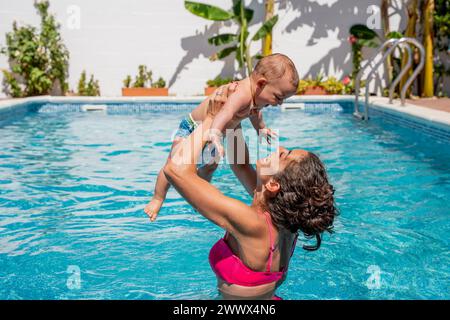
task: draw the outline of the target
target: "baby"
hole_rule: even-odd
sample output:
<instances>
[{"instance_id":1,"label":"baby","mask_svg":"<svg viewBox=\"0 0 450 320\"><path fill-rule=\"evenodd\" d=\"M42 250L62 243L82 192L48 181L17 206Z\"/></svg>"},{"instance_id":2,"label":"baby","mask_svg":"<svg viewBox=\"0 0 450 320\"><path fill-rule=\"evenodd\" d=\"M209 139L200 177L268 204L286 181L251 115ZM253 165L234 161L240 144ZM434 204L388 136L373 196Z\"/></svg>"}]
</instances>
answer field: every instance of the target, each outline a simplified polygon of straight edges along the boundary
<instances>
[{"instance_id":1,"label":"baby","mask_svg":"<svg viewBox=\"0 0 450 320\"><path fill-rule=\"evenodd\" d=\"M248 118L259 135L265 136L269 143L275 134L271 129L267 128L263 120L262 109L270 105L274 106L281 105L285 99L295 94L297 90L299 79L294 63L286 56L282 54L273 54L263 58L258 62L250 76L234 83L227 88L234 93L229 95L221 109L214 118L210 132L209 139L210 143L213 147L212 152L214 158L215 148L222 157L224 153L221 141L223 133L228 129L236 129L240 128L241 121ZM212 97L208 97L181 122L175 136L172 149L184 138L190 135L201 122L206 118L209 102ZM161 169L156 182L153 197L144 210L151 220L155 220L164 201L170 185ZM207 181L211 180L213 172L217 166L205 165L199 165L198 174ZM222 88L218 88L216 95L221 95Z\"/></svg>"}]
</instances>

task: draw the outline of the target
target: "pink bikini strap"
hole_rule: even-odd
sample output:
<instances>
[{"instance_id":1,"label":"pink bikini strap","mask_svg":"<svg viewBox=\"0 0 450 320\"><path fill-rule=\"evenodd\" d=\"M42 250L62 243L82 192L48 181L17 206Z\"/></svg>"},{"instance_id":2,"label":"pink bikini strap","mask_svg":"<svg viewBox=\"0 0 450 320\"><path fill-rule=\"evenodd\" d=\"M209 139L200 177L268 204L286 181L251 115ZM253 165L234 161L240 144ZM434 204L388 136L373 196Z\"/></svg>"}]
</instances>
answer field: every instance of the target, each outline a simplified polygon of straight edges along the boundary
<instances>
[{"instance_id":1,"label":"pink bikini strap","mask_svg":"<svg viewBox=\"0 0 450 320\"><path fill-rule=\"evenodd\" d=\"M272 262L273 252L275 251L275 247L273 241L272 235L272 231L271 227L272 225L270 215L267 211L265 212L264 212L269 229L269 235L270 245L269 256L266 269L267 272L270 272ZM291 257L293 255L298 237L298 232L297 232L294 239L291 251ZM228 231L226 231L224 236L223 239L227 241L228 235Z\"/></svg>"},{"instance_id":2,"label":"pink bikini strap","mask_svg":"<svg viewBox=\"0 0 450 320\"><path fill-rule=\"evenodd\" d=\"M264 212L265 214L268 225L269 231L270 246L269 255L266 271L269 272L270 272L272 261L273 251L274 253L275 248L272 236L272 231L271 227L272 225L270 217L268 212Z\"/></svg>"}]
</instances>

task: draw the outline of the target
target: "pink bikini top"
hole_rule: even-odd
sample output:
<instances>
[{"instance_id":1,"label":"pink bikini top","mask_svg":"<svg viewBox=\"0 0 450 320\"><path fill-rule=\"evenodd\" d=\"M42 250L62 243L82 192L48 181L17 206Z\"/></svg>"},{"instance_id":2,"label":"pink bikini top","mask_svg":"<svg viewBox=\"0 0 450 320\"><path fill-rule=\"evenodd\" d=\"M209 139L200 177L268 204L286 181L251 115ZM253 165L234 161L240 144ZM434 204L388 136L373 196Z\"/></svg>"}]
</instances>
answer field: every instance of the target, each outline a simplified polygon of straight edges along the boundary
<instances>
[{"instance_id":1,"label":"pink bikini top","mask_svg":"<svg viewBox=\"0 0 450 320\"><path fill-rule=\"evenodd\" d=\"M269 227L270 247L270 251L265 272L256 271L252 270L244 264L240 258L233 253L226 241L226 239L228 232L211 248L209 255L209 260L211 267L216 274L218 276L228 283L244 286L256 286L273 282L280 280L286 271L285 266L279 272L271 272L272 257L275 249L274 243L272 238L271 221L269 214L265 211L266 220ZM291 252L291 257L294 251L298 235L296 234Z\"/></svg>"}]
</instances>

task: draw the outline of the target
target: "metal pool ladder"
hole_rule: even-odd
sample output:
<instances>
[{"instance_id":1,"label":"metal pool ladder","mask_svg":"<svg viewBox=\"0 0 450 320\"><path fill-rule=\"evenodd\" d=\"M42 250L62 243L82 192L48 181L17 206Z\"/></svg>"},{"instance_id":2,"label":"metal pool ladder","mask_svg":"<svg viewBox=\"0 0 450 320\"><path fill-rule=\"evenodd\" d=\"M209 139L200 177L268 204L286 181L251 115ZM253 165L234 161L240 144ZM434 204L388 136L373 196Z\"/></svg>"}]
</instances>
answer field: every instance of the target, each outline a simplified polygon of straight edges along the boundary
<instances>
[{"instance_id":1,"label":"metal pool ladder","mask_svg":"<svg viewBox=\"0 0 450 320\"><path fill-rule=\"evenodd\" d=\"M401 46L407 49L408 55L408 59L406 64L399 74L391 84L389 90L389 103L392 104L393 102L394 91L396 87L411 67L413 54L411 47L414 46L418 48L420 52L420 62L406 82L401 90L401 105L405 106L406 94L408 89L414 80L423 69L425 61L425 52L424 48L420 42L413 38L408 38L388 39L383 45L379 47L374 57L367 62L360 70L355 80L355 91L354 112L353 114L356 118L367 121L369 118L369 91L368 89L369 83L377 72L380 66L394 50L397 46ZM364 113L359 112L359 95L362 77L365 70L370 66L370 71L367 77L366 82ZM376 56L387 48L380 61L373 65L372 64Z\"/></svg>"}]
</instances>

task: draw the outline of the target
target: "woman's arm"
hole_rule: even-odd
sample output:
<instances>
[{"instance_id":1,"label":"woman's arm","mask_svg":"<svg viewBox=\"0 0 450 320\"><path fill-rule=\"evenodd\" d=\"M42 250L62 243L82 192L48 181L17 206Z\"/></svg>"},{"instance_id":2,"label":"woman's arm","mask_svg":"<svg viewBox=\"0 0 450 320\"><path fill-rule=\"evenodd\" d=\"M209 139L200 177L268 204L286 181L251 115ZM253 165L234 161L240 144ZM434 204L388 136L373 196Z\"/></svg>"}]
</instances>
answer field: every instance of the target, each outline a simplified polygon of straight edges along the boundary
<instances>
[{"instance_id":1,"label":"woman's arm","mask_svg":"<svg viewBox=\"0 0 450 320\"><path fill-rule=\"evenodd\" d=\"M172 154L164 168L164 173L169 181L176 189L198 212L217 225L228 231L237 237L240 235L249 236L258 235L261 230L259 230L255 211L240 201L226 196L209 183L198 176L195 163L199 156L207 139L207 135L212 123L212 117L208 116L202 124L186 139L179 144Z\"/></svg>"}]
</instances>

